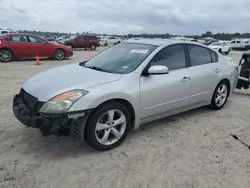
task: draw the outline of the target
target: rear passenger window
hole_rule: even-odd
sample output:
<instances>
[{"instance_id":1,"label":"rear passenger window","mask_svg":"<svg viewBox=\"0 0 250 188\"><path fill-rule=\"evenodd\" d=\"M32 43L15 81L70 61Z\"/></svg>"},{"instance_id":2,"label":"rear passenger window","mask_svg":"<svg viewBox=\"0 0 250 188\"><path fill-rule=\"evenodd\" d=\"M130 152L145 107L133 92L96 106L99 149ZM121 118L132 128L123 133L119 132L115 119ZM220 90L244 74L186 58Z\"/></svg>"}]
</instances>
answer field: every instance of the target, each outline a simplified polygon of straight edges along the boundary
<instances>
[{"instance_id":1,"label":"rear passenger window","mask_svg":"<svg viewBox=\"0 0 250 188\"><path fill-rule=\"evenodd\" d=\"M211 58L212 58L212 62L218 62L218 56L215 52L210 50Z\"/></svg>"},{"instance_id":2,"label":"rear passenger window","mask_svg":"<svg viewBox=\"0 0 250 188\"><path fill-rule=\"evenodd\" d=\"M204 47L199 46L195 45L188 45L189 52L190 56L191 66L197 66L205 64L208 64L212 62L210 52L210 50Z\"/></svg>"},{"instance_id":3,"label":"rear passenger window","mask_svg":"<svg viewBox=\"0 0 250 188\"><path fill-rule=\"evenodd\" d=\"M163 65L168 67L170 71L171 70L174 70L184 68L186 67L186 62L185 53L183 45L179 44L175 45L169 46L163 49L157 54L155 56L151 61L151 66L156 65Z\"/></svg>"}]
</instances>

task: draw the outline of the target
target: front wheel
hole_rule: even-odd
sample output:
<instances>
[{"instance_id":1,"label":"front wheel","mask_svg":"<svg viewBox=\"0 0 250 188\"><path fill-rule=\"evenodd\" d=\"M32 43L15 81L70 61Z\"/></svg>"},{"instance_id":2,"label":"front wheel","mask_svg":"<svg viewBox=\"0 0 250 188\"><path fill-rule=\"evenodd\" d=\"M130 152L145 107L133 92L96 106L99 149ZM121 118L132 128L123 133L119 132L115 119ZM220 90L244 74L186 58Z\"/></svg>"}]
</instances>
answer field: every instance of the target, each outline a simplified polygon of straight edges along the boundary
<instances>
[{"instance_id":1,"label":"front wheel","mask_svg":"<svg viewBox=\"0 0 250 188\"><path fill-rule=\"evenodd\" d=\"M114 148L120 145L125 139L128 133L128 131L131 125L131 116L127 108L122 104L118 102L111 102L103 105L98 108L89 118L86 126L85 135L85 139L87 143L95 149L101 151L106 151Z\"/></svg>"},{"instance_id":2,"label":"front wheel","mask_svg":"<svg viewBox=\"0 0 250 188\"><path fill-rule=\"evenodd\" d=\"M229 96L230 91L229 87L228 82L224 81L221 81L217 86L214 92L213 97L211 103L211 107L216 110L218 110L222 108L223 108L226 103Z\"/></svg>"},{"instance_id":3,"label":"front wheel","mask_svg":"<svg viewBox=\"0 0 250 188\"><path fill-rule=\"evenodd\" d=\"M57 49L54 53L54 59L57 60L63 60L65 57L65 51L61 49Z\"/></svg>"},{"instance_id":4,"label":"front wheel","mask_svg":"<svg viewBox=\"0 0 250 188\"><path fill-rule=\"evenodd\" d=\"M0 49L0 61L4 63L9 62L13 59L13 56L11 51L7 49Z\"/></svg>"}]
</instances>

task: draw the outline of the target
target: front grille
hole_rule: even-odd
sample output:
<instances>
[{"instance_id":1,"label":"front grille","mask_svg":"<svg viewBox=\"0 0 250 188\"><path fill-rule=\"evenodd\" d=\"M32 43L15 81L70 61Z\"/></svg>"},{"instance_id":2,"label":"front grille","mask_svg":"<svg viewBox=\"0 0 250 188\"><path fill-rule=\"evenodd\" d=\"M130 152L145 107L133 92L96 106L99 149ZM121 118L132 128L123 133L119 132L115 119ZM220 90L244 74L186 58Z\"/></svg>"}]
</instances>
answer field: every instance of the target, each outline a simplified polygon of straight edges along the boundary
<instances>
[{"instance_id":1,"label":"front grille","mask_svg":"<svg viewBox=\"0 0 250 188\"><path fill-rule=\"evenodd\" d=\"M37 100L39 99L33 96L27 92L22 88L20 92L20 94L22 97L23 101L28 109L34 112L38 113L40 109L44 103L45 102L41 102Z\"/></svg>"}]
</instances>

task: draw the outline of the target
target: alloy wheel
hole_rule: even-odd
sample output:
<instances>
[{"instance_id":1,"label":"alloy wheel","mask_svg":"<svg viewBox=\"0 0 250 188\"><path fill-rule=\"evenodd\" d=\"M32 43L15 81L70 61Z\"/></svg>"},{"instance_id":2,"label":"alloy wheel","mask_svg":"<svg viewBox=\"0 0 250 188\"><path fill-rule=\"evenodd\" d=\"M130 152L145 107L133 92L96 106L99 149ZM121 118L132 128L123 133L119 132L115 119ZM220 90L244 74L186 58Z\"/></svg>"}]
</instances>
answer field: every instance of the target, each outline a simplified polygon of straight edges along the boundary
<instances>
[{"instance_id":1,"label":"alloy wheel","mask_svg":"<svg viewBox=\"0 0 250 188\"><path fill-rule=\"evenodd\" d=\"M223 106L226 101L228 94L228 90L226 85L224 84L223 84L219 86L216 93L215 101L216 105L220 107L221 106Z\"/></svg>"},{"instance_id":2,"label":"alloy wheel","mask_svg":"<svg viewBox=\"0 0 250 188\"><path fill-rule=\"evenodd\" d=\"M60 60L64 59L65 55L64 51L60 50L57 50L55 54L56 58L56 59Z\"/></svg>"},{"instance_id":3,"label":"alloy wheel","mask_svg":"<svg viewBox=\"0 0 250 188\"><path fill-rule=\"evenodd\" d=\"M0 51L0 61L5 62L7 62L11 60L12 56L10 51L4 50L2 51Z\"/></svg>"},{"instance_id":4,"label":"alloy wheel","mask_svg":"<svg viewBox=\"0 0 250 188\"><path fill-rule=\"evenodd\" d=\"M101 116L101 117L97 122L95 129L95 135L98 142L103 145L111 145L119 141L120 139L123 135L126 129L127 124L126 119L126 118L123 112L119 110L109 110Z\"/></svg>"}]
</instances>

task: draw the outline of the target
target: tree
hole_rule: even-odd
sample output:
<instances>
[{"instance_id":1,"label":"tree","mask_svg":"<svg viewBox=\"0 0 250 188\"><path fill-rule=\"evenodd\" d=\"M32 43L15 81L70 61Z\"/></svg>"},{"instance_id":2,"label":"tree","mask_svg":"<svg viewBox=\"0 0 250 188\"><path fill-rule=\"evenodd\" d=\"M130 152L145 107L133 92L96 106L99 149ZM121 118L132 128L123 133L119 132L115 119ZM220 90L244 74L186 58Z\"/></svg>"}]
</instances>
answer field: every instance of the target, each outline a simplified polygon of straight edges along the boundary
<instances>
[{"instance_id":1,"label":"tree","mask_svg":"<svg viewBox=\"0 0 250 188\"><path fill-rule=\"evenodd\" d=\"M212 37L213 35L214 34L210 31L207 31L205 34L206 37Z\"/></svg>"}]
</instances>

